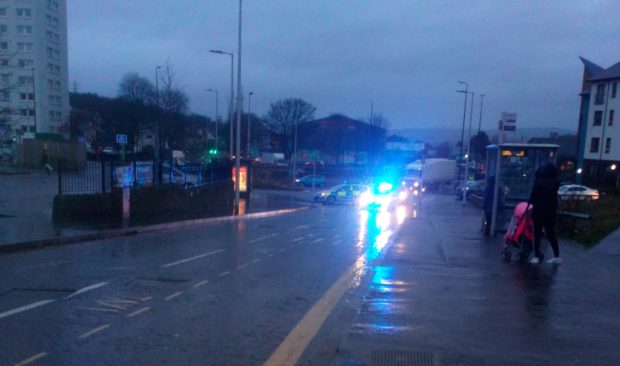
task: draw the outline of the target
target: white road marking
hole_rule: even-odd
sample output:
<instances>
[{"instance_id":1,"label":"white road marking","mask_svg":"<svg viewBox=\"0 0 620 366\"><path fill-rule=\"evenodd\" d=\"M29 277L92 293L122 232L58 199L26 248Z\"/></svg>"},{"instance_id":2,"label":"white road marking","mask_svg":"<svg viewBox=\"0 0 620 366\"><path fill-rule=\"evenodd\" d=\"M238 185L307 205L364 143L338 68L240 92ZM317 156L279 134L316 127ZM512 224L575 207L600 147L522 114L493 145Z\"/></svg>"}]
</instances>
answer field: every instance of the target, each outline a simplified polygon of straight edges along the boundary
<instances>
[{"instance_id":1,"label":"white road marking","mask_svg":"<svg viewBox=\"0 0 620 366\"><path fill-rule=\"evenodd\" d=\"M208 283L208 280L204 280L202 281L201 281L193 285L194 288L196 288Z\"/></svg>"},{"instance_id":2,"label":"white road marking","mask_svg":"<svg viewBox=\"0 0 620 366\"><path fill-rule=\"evenodd\" d=\"M82 307L78 309L88 310L105 312L109 312L118 313L119 311L115 309L98 308L88 307Z\"/></svg>"},{"instance_id":3,"label":"white road marking","mask_svg":"<svg viewBox=\"0 0 620 366\"><path fill-rule=\"evenodd\" d=\"M142 308L137 310L127 315L127 317L132 317L138 315L147 311L150 310L150 307L144 307Z\"/></svg>"},{"instance_id":4,"label":"white road marking","mask_svg":"<svg viewBox=\"0 0 620 366\"><path fill-rule=\"evenodd\" d=\"M160 266L163 268L168 268L174 266L192 261L199 259L216 254L221 253L225 251L225 249L219 249L217 250L208 252L191 257L183 259L173 262L162 265Z\"/></svg>"},{"instance_id":5,"label":"white road marking","mask_svg":"<svg viewBox=\"0 0 620 366\"><path fill-rule=\"evenodd\" d=\"M96 284L90 285L80 289L65 297L64 300L69 299L83 293L102 287L108 285L108 282L101 282Z\"/></svg>"},{"instance_id":6,"label":"white road marking","mask_svg":"<svg viewBox=\"0 0 620 366\"><path fill-rule=\"evenodd\" d=\"M305 229L309 228L311 226L307 225L300 225L296 227L295 226L294 230Z\"/></svg>"},{"instance_id":7,"label":"white road marking","mask_svg":"<svg viewBox=\"0 0 620 366\"><path fill-rule=\"evenodd\" d=\"M150 296L146 296L148 297L144 297L139 300L143 302L153 299L152 298L154 297Z\"/></svg>"},{"instance_id":8,"label":"white road marking","mask_svg":"<svg viewBox=\"0 0 620 366\"><path fill-rule=\"evenodd\" d=\"M132 306L133 305L127 304L118 304L111 301L105 301L99 300L96 302L100 305L106 306L112 308L120 310L125 310Z\"/></svg>"},{"instance_id":9,"label":"white road marking","mask_svg":"<svg viewBox=\"0 0 620 366\"><path fill-rule=\"evenodd\" d=\"M251 262L253 263L257 263L261 261L261 259L255 259Z\"/></svg>"},{"instance_id":10,"label":"white road marking","mask_svg":"<svg viewBox=\"0 0 620 366\"><path fill-rule=\"evenodd\" d=\"M55 301L55 300L51 299L47 299L45 300L39 301L31 304L22 306L2 313L0 313L0 319L20 313L26 311L45 305Z\"/></svg>"},{"instance_id":11,"label":"white road marking","mask_svg":"<svg viewBox=\"0 0 620 366\"><path fill-rule=\"evenodd\" d=\"M91 336L109 327L110 325L111 324L107 324L95 328L79 336L78 339L83 339Z\"/></svg>"},{"instance_id":12,"label":"white road marking","mask_svg":"<svg viewBox=\"0 0 620 366\"><path fill-rule=\"evenodd\" d=\"M45 352L41 352L19 362L14 365L17 366L23 366L31 363L41 358L46 356L48 354Z\"/></svg>"},{"instance_id":13,"label":"white road marking","mask_svg":"<svg viewBox=\"0 0 620 366\"><path fill-rule=\"evenodd\" d=\"M272 253L268 254L268 257L273 257L274 255L275 254Z\"/></svg>"},{"instance_id":14,"label":"white road marking","mask_svg":"<svg viewBox=\"0 0 620 366\"><path fill-rule=\"evenodd\" d=\"M136 304L139 302L137 301L125 299L114 298L110 300L111 302L116 303L132 304Z\"/></svg>"},{"instance_id":15,"label":"white road marking","mask_svg":"<svg viewBox=\"0 0 620 366\"><path fill-rule=\"evenodd\" d=\"M179 291L181 292L176 292L166 297L165 300L168 301L183 294L183 292Z\"/></svg>"},{"instance_id":16,"label":"white road marking","mask_svg":"<svg viewBox=\"0 0 620 366\"><path fill-rule=\"evenodd\" d=\"M232 272L228 271L225 271L220 273L219 272L218 276L221 277L228 275Z\"/></svg>"},{"instance_id":17,"label":"white road marking","mask_svg":"<svg viewBox=\"0 0 620 366\"><path fill-rule=\"evenodd\" d=\"M313 243L315 243L320 242L324 240L323 238L319 238L314 240L313 239Z\"/></svg>"},{"instance_id":18,"label":"white road marking","mask_svg":"<svg viewBox=\"0 0 620 366\"><path fill-rule=\"evenodd\" d=\"M278 233L274 233L269 235L268 235L255 239L249 241L248 243L252 244L253 243L269 239L270 238L280 235Z\"/></svg>"},{"instance_id":19,"label":"white road marking","mask_svg":"<svg viewBox=\"0 0 620 366\"><path fill-rule=\"evenodd\" d=\"M296 242L300 241L304 239L304 237L299 237L294 239L293 238L292 242Z\"/></svg>"},{"instance_id":20,"label":"white road marking","mask_svg":"<svg viewBox=\"0 0 620 366\"><path fill-rule=\"evenodd\" d=\"M236 268L239 270L242 269L248 266L247 262L246 264L240 265Z\"/></svg>"}]
</instances>

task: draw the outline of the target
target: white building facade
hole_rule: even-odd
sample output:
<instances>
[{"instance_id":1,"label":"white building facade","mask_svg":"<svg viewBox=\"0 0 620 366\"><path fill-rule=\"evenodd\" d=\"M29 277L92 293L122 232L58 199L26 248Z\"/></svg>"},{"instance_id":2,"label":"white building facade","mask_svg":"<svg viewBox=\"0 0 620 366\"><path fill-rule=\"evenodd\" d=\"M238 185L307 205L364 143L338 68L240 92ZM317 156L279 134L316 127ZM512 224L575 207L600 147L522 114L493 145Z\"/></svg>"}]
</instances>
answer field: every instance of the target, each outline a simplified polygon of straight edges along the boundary
<instances>
[{"instance_id":1,"label":"white building facade","mask_svg":"<svg viewBox=\"0 0 620 366\"><path fill-rule=\"evenodd\" d=\"M0 0L0 134L11 137L34 138L36 134L60 134L68 122L69 110L68 59L66 0Z\"/></svg>"},{"instance_id":2,"label":"white building facade","mask_svg":"<svg viewBox=\"0 0 620 366\"><path fill-rule=\"evenodd\" d=\"M586 59L582 58L584 65L579 124L579 157L578 168L581 168L581 176L577 176L584 184L600 186L616 185L618 181L618 173L620 169L620 126L618 121L620 110L620 62L606 69L599 66Z\"/></svg>"}]
</instances>

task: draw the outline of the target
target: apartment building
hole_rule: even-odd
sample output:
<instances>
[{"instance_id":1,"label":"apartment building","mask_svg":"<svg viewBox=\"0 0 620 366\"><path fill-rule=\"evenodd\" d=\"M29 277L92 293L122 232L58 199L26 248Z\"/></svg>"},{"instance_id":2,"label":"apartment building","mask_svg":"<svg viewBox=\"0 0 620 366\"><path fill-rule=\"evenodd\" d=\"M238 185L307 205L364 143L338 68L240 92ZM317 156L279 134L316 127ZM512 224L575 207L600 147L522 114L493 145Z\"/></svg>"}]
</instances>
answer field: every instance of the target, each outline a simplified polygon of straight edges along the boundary
<instances>
[{"instance_id":1,"label":"apartment building","mask_svg":"<svg viewBox=\"0 0 620 366\"><path fill-rule=\"evenodd\" d=\"M0 135L12 137L34 138L36 134L53 134L60 133L64 124L68 123L69 111L68 66L66 0L0 0Z\"/></svg>"},{"instance_id":2,"label":"apartment building","mask_svg":"<svg viewBox=\"0 0 620 366\"><path fill-rule=\"evenodd\" d=\"M604 68L588 60L581 58L584 65L579 124L579 157L578 168L581 168L581 179L584 184L599 185L615 185L620 167L620 128L618 119L620 111L620 61L609 68Z\"/></svg>"}]
</instances>

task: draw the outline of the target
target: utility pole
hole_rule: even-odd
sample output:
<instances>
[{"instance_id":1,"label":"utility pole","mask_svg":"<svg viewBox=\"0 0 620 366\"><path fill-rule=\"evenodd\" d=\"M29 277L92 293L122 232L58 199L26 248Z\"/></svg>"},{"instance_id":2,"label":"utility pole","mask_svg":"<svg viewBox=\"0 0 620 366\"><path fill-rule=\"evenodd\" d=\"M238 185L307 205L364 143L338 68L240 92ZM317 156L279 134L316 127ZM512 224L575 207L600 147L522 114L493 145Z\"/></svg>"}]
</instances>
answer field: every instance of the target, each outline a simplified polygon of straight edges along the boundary
<instances>
[{"instance_id":1,"label":"utility pole","mask_svg":"<svg viewBox=\"0 0 620 366\"><path fill-rule=\"evenodd\" d=\"M249 160L250 156L251 134L251 97L253 94L253 92L249 92L248 97L248 107L247 128L247 141L246 156Z\"/></svg>"},{"instance_id":2,"label":"utility pole","mask_svg":"<svg viewBox=\"0 0 620 366\"><path fill-rule=\"evenodd\" d=\"M471 152L471 131L473 112L474 92L470 92L471 96L470 109L470 114L468 132L468 137L467 141L468 143L467 147L467 151L465 159L465 173L463 191L463 204L467 203L466 202L466 191L468 179L469 169L469 164Z\"/></svg>"},{"instance_id":3,"label":"utility pole","mask_svg":"<svg viewBox=\"0 0 620 366\"><path fill-rule=\"evenodd\" d=\"M235 168L235 199L234 203L235 207L235 214L239 216L240 192L240 137L241 117L242 105L241 82L241 59L242 55L241 51L242 33L242 0L239 0L239 9L238 32L238 56L237 60L238 64L237 79L237 128L236 135Z\"/></svg>"}]
</instances>

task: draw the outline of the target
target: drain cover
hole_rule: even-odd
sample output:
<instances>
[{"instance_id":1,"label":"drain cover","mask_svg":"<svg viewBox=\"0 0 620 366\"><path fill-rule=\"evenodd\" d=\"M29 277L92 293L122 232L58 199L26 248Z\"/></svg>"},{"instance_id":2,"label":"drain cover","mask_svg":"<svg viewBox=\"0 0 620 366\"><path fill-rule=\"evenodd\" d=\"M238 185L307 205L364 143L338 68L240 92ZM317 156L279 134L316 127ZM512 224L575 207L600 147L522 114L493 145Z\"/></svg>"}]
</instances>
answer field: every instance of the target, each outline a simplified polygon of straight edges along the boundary
<instances>
[{"instance_id":1,"label":"drain cover","mask_svg":"<svg viewBox=\"0 0 620 366\"><path fill-rule=\"evenodd\" d=\"M371 354L371 365L374 366L433 366L433 356L432 352L422 351L376 351Z\"/></svg>"}]
</instances>

